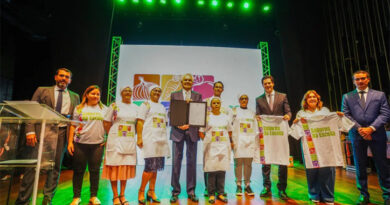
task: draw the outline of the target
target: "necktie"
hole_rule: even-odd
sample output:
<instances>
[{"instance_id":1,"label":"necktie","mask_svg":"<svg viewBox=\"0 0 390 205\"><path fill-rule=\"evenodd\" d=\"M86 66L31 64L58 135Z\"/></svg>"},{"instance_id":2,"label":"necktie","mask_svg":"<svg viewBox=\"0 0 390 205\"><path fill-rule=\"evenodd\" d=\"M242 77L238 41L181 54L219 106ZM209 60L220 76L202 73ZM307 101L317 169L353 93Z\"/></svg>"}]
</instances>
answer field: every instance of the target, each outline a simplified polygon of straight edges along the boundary
<instances>
[{"instance_id":1,"label":"necktie","mask_svg":"<svg viewBox=\"0 0 390 205\"><path fill-rule=\"evenodd\" d=\"M58 95L57 101L55 109L58 113L62 114L61 113L62 106L63 96L63 91L65 90L61 90L61 89L57 91L59 92Z\"/></svg>"},{"instance_id":2,"label":"necktie","mask_svg":"<svg viewBox=\"0 0 390 205\"><path fill-rule=\"evenodd\" d=\"M190 91L186 91L186 93L185 100L188 101L191 99L191 92Z\"/></svg>"},{"instance_id":3,"label":"necktie","mask_svg":"<svg viewBox=\"0 0 390 205\"><path fill-rule=\"evenodd\" d=\"M272 95L270 94L268 95L269 99L269 105L271 112L273 109L273 102Z\"/></svg>"},{"instance_id":4,"label":"necktie","mask_svg":"<svg viewBox=\"0 0 390 205\"><path fill-rule=\"evenodd\" d=\"M365 96L364 98L365 91L359 91L360 96L360 100L361 104L363 107L364 109L365 106L365 102L366 104L365 100Z\"/></svg>"}]
</instances>

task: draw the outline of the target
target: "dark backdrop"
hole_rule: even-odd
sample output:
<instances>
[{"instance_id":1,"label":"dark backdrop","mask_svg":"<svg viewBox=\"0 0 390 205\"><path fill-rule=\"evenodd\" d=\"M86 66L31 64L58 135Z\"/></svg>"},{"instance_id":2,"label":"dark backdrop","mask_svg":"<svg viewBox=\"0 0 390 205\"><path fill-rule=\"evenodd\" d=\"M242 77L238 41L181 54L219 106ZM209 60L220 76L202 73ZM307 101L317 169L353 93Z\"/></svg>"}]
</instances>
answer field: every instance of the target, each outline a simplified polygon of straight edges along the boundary
<instances>
[{"instance_id":1,"label":"dark backdrop","mask_svg":"<svg viewBox=\"0 0 390 205\"><path fill-rule=\"evenodd\" d=\"M276 90L287 93L294 117L299 108L302 96L307 89L316 89L326 99L327 89L323 71L324 31L322 9L315 1L291 1L277 0L272 3L272 10L268 15L257 11L252 13L213 11L207 8L201 10L185 5L182 10L168 9L144 9L131 7L129 2L125 5L117 5L112 19L112 2L101 0L87 0L77 1L73 0L55 1L45 0L29 1L25 0L13 1L1 1L1 45L0 100L29 100L37 86L49 86L53 84L54 71L59 67L66 67L72 70L74 74L70 88L81 95L85 88L93 83L103 87L103 102L106 98L111 35L122 36L125 44L181 45L213 46L247 48L256 48L259 41L267 41L269 45L271 72L275 77ZM292 142L292 153L300 158L299 149L296 142ZM252 82L253 86L260 87L262 82Z\"/></svg>"}]
</instances>

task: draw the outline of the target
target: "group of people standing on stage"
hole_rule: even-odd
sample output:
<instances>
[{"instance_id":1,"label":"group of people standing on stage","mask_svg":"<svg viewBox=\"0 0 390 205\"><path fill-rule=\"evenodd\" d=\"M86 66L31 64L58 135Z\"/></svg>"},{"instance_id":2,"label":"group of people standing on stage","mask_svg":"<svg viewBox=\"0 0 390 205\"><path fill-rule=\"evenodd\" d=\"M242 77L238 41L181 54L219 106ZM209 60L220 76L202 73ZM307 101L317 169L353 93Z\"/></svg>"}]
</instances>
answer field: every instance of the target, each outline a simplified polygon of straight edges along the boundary
<instances>
[{"instance_id":1,"label":"group of people standing on stage","mask_svg":"<svg viewBox=\"0 0 390 205\"><path fill-rule=\"evenodd\" d=\"M226 203L227 199L224 189L225 175L230 166L230 154L233 149L237 190L236 194L254 195L250 185L250 180L252 173L252 162L262 163L263 187L260 197L271 196L270 164L279 164L278 196L284 200L290 199L286 193L287 183L287 168L284 158L289 155L287 133L283 134L284 138L268 138L266 124L279 124L295 138L301 140L307 175L309 198L314 202L334 203L335 166L341 166L339 151L341 142L333 139L339 137L338 130L349 132L353 147L358 188L361 194L357 204L369 204L369 194L367 190L367 146L371 148L377 169L385 203L390 205L390 172L386 157L386 144L387 140L384 126L390 119L390 110L385 93L368 88L370 77L367 71L357 71L352 76L357 89L344 95L342 112L332 113L323 106L320 95L314 90L307 91L302 100L302 109L298 112L290 129L288 123L292 116L286 94L274 91L274 80L272 76L263 77L262 82L265 92L256 99L256 112L248 109L249 96L244 92L237 96L239 107L229 108L225 107L221 98L224 86L220 81L214 83L214 96L207 99L207 115L206 126L201 128L189 125L172 126L170 136L172 143L172 171L171 178L172 194L169 202L176 203L181 190L180 177L184 146L186 144L186 190L189 201L198 202L198 198L195 194L197 144L200 138L203 142L203 166L206 189L209 204L219 200ZM139 107L131 102L132 89L129 85L120 88L121 99L107 107L100 100L101 89L95 85L89 86L85 91L80 102L79 96L66 88L71 82L72 72L65 68L59 68L55 75L56 86L49 87L38 87L31 100L46 104L62 114L72 116L73 121L68 130L66 123L59 125L57 149L54 169L49 172L45 185L43 204L51 204L59 179L61 163L66 149L73 158L73 205L81 203L81 191L84 173L87 165L90 173L90 204L102 204L97 197L100 167L103 158L102 178L110 180L113 192L113 205L128 205L125 195L126 181L136 176L136 146L141 148L145 162L138 198L139 203L144 204L148 200L159 203L155 190L157 171L164 170L165 158L171 155L166 128L168 120L165 108L159 101L162 90L157 86L149 87L150 98ZM202 102L202 95L192 90L193 80L192 74L184 74L181 81L182 89L171 94L171 100L178 100ZM29 204L35 169L26 169L16 204ZM37 130L32 126L27 128L26 141L32 153L37 151ZM328 121L327 126L337 129L337 133L332 133L329 127L319 141L316 132L325 130L314 129L320 122ZM329 134L335 137L324 140ZM149 182L149 189L145 192L145 187ZM108 133L107 142L104 134ZM272 133L283 133L278 130ZM280 145L268 147L276 143ZM105 154L103 159L104 146Z\"/></svg>"}]
</instances>

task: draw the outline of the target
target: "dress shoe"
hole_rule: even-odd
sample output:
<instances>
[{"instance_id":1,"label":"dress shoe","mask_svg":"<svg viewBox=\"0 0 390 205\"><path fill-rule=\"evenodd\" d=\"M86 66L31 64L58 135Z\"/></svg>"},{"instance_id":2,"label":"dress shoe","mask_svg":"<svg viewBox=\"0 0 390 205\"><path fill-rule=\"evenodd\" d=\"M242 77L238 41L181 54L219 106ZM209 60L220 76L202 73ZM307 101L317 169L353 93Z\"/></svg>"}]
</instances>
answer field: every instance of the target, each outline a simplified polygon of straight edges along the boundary
<instances>
[{"instance_id":1,"label":"dress shoe","mask_svg":"<svg viewBox=\"0 0 390 205\"><path fill-rule=\"evenodd\" d=\"M101 205L101 201L96 197L92 197L89 201L89 205Z\"/></svg>"},{"instance_id":2,"label":"dress shoe","mask_svg":"<svg viewBox=\"0 0 390 205\"><path fill-rule=\"evenodd\" d=\"M358 201L355 203L358 205L368 205L369 201L369 197L363 196L365 195L360 195Z\"/></svg>"},{"instance_id":3,"label":"dress shoe","mask_svg":"<svg viewBox=\"0 0 390 205\"><path fill-rule=\"evenodd\" d=\"M47 196L44 196L44 198L42 202L42 205L52 205L51 199Z\"/></svg>"},{"instance_id":4,"label":"dress shoe","mask_svg":"<svg viewBox=\"0 0 390 205\"><path fill-rule=\"evenodd\" d=\"M129 202L130 201L127 201L124 195L120 195L118 196L121 203L121 205L130 205Z\"/></svg>"},{"instance_id":5,"label":"dress shoe","mask_svg":"<svg viewBox=\"0 0 390 205\"><path fill-rule=\"evenodd\" d=\"M272 196L272 192L271 192L270 188L264 188L261 193L260 196L261 197L265 197Z\"/></svg>"},{"instance_id":6,"label":"dress shoe","mask_svg":"<svg viewBox=\"0 0 390 205\"><path fill-rule=\"evenodd\" d=\"M139 190L138 195L138 203L141 204L145 204L146 202L145 198L145 194L144 191Z\"/></svg>"},{"instance_id":7,"label":"dress shoe","mask_svg":"<svg viewBox=\"0 0 390 205\"><path fill-rule=\"evenodd\" d=\"M147 199L148 201L152 200L152 202L156 203L160 203L160 200L158 199L156 194L155 194L154 190L149 190L147 193Z\"/></svg>"},{"instance_id":8,"label":"dress shoe","mask_svg":"<svg viewBox=\"0 0 390 205\"><path fill-rule=\"evenodd\" d=\"M69 205L79 205L81 202L81 198L74 198L71 204Z\"/></svg>"},{"instance_id":9,"label":"dress shoe","mask_svg":"<svg viewBox=\"0 0 390 205\"><path fill-rule=\"evenodd\" d=\"M279 194L279 197L283 200L288 200L289 198L285 191L279 191L278 196Z\"/></svg>"},{"instance_id":10,"label":"dress shoe","mask_svg":"<svg viewBox=\"0 0 390 205\"><path fill-rule=\"evenodd\" d=\"M199 200L196 196L195 194L190 194L188 195L188 199L189 199L193 202L198 202Z\"/></svg>"},{"instance_id":11,"label":"dress shoe","mask_svg":"<svg viewBox=\"0 0 390 205\"><path fill-rule=\"evenodd\" d=\"M171 204L172 203L176 203L178 199L178 195L172 195L170 199Z\"/></svg>"},{"instance_id":12,"label":"dress shoe","mask_svg":"<svg viewBox=\"0 0 390 205\"><path fill-rule=\"evenodd\" d=\"M246 186L245 190L245 194L249 196L253 196L254 194L254 193L249 185L247 186Z\"/></svg>"},{"instance_id":13,"label":"dress shoe","mask_svg":"<svg viewBox=\"0 0 390 205\"><path fill-rule=\"evenodd\" d=\"M216 196L212 195L208 198L210 199L208 200L210 204L214 204L215 202L215 197Z\"/></svg>"},{"instance_id":14,"label":"dress shoe","mask_svg":"<svg viewBox=\"0 0 390 205\"><path fill-rule=\"evenodd\" d=\"M225 203L229 202L228 201L228 200L223 194L219 194L217 197L217 199Z\"/></svg>"},{"instance_id":15,"label":"dress shoe","mask_svg":"<svg viewBox=\"0 0 390 205\"><path fill-rule=\"evenodd\" d=\"M236 192L236 196L242 196L242 189L241 185L237 185Z\"/></svg>"}]
</instances>

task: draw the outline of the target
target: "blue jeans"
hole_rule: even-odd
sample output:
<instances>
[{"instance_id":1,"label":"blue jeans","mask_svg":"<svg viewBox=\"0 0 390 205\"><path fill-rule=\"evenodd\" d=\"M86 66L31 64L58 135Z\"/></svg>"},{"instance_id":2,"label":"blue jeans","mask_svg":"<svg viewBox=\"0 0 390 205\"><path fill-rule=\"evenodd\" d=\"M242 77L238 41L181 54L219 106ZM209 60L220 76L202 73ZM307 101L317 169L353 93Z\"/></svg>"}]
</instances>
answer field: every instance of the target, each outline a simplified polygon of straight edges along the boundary
<instances>
[{"instance_id":1,"label":"blue jeans","mask_svg":"<svg viewBox=\"0 0 390 205\"><path fill-rule=\"evenodd\" d=\"M334 200L335 175L335 167L321 167L323 168L318 168L306 169L306 173L308 185L308 190L310 199L319 200L326 202L333 202Z\"/></svg>"}]
</instances>

